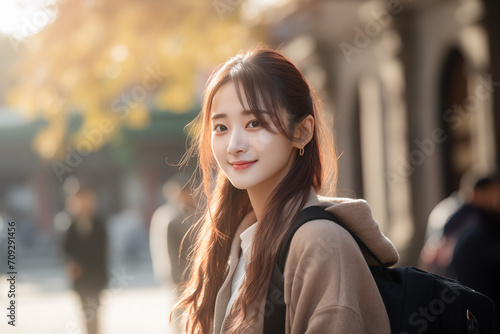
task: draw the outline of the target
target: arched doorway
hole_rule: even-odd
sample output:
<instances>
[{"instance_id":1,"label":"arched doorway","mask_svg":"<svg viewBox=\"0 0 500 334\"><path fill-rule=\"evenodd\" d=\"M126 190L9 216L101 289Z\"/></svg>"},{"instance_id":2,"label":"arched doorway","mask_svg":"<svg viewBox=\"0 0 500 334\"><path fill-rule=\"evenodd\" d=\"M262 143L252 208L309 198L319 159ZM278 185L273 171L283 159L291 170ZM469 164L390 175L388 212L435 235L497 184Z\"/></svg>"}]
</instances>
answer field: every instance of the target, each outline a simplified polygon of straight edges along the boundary
<instances>
[{"instance_id":1,"label":"arched doorway","mask_svg":"<svg viewBox=\"0 0 500 334\"><path fill-rule=\"evenodd\" d=\"M444 142L442 151L443 167L442 173L446 196L459 189L460 181L463 174L473 166L472 137L471 112L463 105L468 95L467 82L467 68L465 59L458 49L452 49L446 58L441 78L440 105L440 119L441 127L444 131L446 138Z\"/></svg>"}]
</instances>

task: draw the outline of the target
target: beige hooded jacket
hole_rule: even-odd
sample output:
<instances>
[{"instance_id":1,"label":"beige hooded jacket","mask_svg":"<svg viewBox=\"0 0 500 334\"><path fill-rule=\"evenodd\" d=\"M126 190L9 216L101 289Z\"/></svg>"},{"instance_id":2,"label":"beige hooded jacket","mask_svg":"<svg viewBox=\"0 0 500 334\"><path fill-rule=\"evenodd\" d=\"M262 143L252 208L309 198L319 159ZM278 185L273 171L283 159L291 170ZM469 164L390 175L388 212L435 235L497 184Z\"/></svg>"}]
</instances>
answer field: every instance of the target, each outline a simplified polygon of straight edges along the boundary
<instances>
[{"instance_id":1,"label":"beige hooded jacket","mask_svg":"<svg viewBox=\"0 0 500 334\"><path fill-rule=\"evenodd\" d=\"M363 333L378 334L390 333L390 325L384 305L368 266L374 264L371 258L365 258L354 240L346 230L329 220L314 220L299 228L292 240L285 268L285 301L287 306L286 327L286 334L320 333L357 334ZM393 245L381 232L371 213L370 207L366 201L343 198L333 198L319 197L313 192L305 206L320 205L336 216L352 231L360 237L377 256L386 264L393 265L400 259L398 253ZM241 244L240 234L257 219L252 212L243 219L233 241L230 253L228 274L217 296L214 317L214 334L223 333L228 321L225 317L226 310L231 294L231 282L238 263ZM245 333L252 334L262 333L265 309L265 299L254 304L253 309L249 310L249 316L259 313L257 320ZM250 250L243 253L248 264L250 260Z\"/></svg>"}]
</instances>

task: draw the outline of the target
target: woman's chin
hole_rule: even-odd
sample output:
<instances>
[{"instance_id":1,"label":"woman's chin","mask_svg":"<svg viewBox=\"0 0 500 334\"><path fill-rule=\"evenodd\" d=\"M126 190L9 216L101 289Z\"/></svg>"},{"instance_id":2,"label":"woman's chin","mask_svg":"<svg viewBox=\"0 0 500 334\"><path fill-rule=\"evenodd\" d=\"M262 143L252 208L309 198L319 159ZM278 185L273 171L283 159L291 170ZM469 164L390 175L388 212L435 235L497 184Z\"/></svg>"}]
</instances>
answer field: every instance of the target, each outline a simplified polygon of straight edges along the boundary
<instances>
[{"instance_id":1,"label":"woman's chin","mask_svg":"<svg viewBox=\"0 0 500 334\"><path fill-rule=\"evenodd\" d=\"M232 182L230 181L233 186L237 189L242 190L247 190L248 188L248 186L247 185L236 182Z\"/></svg>"}]
</instances>

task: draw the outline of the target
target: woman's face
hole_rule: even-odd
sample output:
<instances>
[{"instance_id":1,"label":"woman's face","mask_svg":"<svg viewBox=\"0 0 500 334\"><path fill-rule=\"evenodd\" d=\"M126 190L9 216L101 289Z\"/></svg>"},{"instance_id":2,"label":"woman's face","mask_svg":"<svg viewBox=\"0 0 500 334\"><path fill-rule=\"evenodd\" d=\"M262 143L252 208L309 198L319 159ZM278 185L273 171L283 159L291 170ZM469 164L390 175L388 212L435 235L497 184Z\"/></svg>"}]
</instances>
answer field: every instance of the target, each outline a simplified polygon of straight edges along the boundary
<instances>
[{"instance_id":1,"label":"woman's face","mask_svg":"<svg viewBox=\"0 0 500 334\"><path fill-rule=\"evenodd\" d=\"M248 106L240 103L233 83L229 82L221 87L214 97L211 114L211 126L212 130L211 141L211 148L217 163L230 181L237 189L264 191L268 193L273 190L286 175L290 169L297 155L293 142L277 130L269 119L269 125L272 132L264 128L254 116L248 112Z\"/></svg>"}]
</instances>

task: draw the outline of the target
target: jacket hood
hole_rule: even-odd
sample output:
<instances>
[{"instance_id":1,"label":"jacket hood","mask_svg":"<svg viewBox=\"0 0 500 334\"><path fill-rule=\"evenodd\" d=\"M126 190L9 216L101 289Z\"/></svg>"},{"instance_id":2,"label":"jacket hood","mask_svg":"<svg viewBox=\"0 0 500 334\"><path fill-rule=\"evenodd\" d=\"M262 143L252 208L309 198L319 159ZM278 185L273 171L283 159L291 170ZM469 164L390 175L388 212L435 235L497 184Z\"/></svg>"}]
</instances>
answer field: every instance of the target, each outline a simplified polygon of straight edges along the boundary
<instances>
[{"instance_id":1,"label":"jacket hood","mask_svg":"<svg viewBox=\"0 0 500 334\"><path fill-rule=\"evenodd\" d=\"M317 196L318 204L337 217L346 227L360 238L368 247L385 265L390 266L395 265L399 260L399 254L392 243L381 231L378 224L373 218L369 204L365 200L335 197L329 197ZM377 265L378 263L362 250L368 265Z\"/></svg>"}]
</instances>

